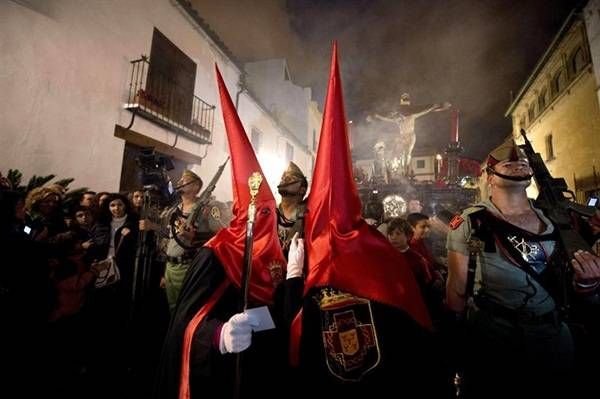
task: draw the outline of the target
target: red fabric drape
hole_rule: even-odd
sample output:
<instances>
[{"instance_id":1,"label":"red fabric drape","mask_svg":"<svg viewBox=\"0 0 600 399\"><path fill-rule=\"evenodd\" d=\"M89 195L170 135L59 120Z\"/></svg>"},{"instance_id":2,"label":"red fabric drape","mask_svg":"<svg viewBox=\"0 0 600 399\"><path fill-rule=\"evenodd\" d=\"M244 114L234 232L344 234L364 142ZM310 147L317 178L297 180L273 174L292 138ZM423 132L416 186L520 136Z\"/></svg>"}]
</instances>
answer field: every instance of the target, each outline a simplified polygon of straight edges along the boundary
<instances>
[{"instance_id":1,"label":"red fabric drape","mask_svg":"<svg viewBox=\"0 0 600 399\"><path fill-rule=\"evenodd\" d=\"M254 226L254 241L252 251L253 256L249 287L249 299L255 302L267 304L271 303L275 286L270 269L275 263L281 267L281 275L285 276L285 259L279 244L277 232L276 206L274 197L270 190L232 101L219 70L215 64L217 83L219 89L222 111L230 149L233 191L233 218L229 227L222 229L205 245L213 250L225 270L227 279L216 291L207 302L195 315L186 328L182 354L182 368L179 391L179 399L190 399L189 384L189 363L192 337L196 329L220 299L230 282L240 289L244 252L246 228L250 198L248 179L255 171L264 176L256 198L256 216Z\"/></svg>"},{"instance_id":2,"label":"red fabric drape","mask_svg":"<svg viewBox=\"0 0 600 399\"><path fill-rule=\"evenodd\" d=\"M256 215L254 231L253 258L249 294L252 300L264 303L271 303L274 287L269 268L274 263L279 264L285 272L286 262L279 243L277 232L276 205L274 197L269 187L231 99L219 70L215 65L224 123L227 133L231 158L233 197L233 218L229 227L221 230L205 245L214 251L223 265L229 279L235 286L240 287L241 279L248 207L250 200L250 195L248 185L248 179L253 172L258 172L264 177L256 199Z\"/></svg>"},{"instance_id":3,"label":"red fabric drape","mask_svg":"<svg viewBox=\"0 0 600 399\"><path fill-rule=\"evenodd\" d=\"M416 281L409 267L400 255L382 235L364 221L361 216L361 205L353 177L342 91L342 85L337 57L337 44L334 42L326 101L317 156L307 208L305 233L306 251L308 259L308 271L305 287L305 293L313 287L330 285L338 289L402 309L424 327L431 327L431 322Z\"/></svg>"}]
</instances>

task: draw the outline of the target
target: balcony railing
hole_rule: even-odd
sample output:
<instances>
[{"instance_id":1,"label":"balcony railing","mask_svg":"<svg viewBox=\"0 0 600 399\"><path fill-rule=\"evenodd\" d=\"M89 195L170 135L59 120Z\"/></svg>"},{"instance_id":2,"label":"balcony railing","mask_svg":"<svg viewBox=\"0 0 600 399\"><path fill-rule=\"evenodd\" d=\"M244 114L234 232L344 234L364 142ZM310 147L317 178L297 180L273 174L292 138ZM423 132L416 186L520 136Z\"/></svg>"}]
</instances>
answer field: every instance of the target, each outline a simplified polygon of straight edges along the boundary
<instances>
[{"instance_id":1,"label":"balcony railing","mask_svg":"<svg viewBox=\"0 0 600 399\"><path fill-rule=\"evenodd\" d=\"M130 62L132 66L127 103L125 104L125 108L169 130L182 135L191 140L203 144L210 144L212 140L212 132L214 124L214 114L215 106L207 103L189 91L194 88L183 87L177 84L172 77L156 69L151 69L147 56L143 56L139 59Z\"/></svg>"}]
</instances>

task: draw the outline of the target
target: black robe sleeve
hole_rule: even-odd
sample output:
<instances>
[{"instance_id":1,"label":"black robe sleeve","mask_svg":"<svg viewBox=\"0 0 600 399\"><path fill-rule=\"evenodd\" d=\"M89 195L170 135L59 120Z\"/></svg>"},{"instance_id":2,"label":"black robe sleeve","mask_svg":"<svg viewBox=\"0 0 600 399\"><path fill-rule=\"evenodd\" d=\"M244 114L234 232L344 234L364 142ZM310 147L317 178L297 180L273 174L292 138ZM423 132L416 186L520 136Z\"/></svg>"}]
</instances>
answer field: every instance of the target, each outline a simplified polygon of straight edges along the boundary
<instances>
[{"instance_id":1,"label":"black robe sleeve","mask_svg":"<svg viewBox=\"0 0 600 399\"><path fill-rule=\"evenodd\" d=\"M211 249L201 248L187 273L164 344L154 396L161 399L177 399L181 369L183 339L186 327L193 317L226 278L222 264ZM240 311L240 292L231 284L224 292L206 317L198 326L193 337L190 358L190 393L192 398L207 398L212 397L227 398L232 397L236 359L236 354L222 354L214 344L215 331L223 323L227 322L229 318ZM251 346L242 353L242 389L245 398L258 396L264 399L280 397L282 385L287 372L287 348L285 344L285 329L279 324L277 312L272 305L269 309L278 328L253 333ZM249 304L251 308L262 304Z\"/></svg>"},{"instance_id":2,"label":"black robe sleeve","mask_svg":"<svg viewBox=\"0 0 600 399\"><path fill-rule=\"evenodd\" d=\"M175 312L171 320L165 339L157 375L154 397L162 399L170 398L176 399L178 395L181 366L183 339L186 327L197 312L208 300L225 277L223 268L213 251L207 248L201 248L191 266L184 280ZM193 346L209 345L205 351L210 352L211 335L210 330L214 331L216 322L209 319L200 325L195 335ZM199 364L197 353L192 353L192 363Z\"/></svg>"},{"instance_id":3,"label":"black robe sleeve","mask_svg":"<svg viewBox=\"0 0 600 399\"><path fill-rule=\"evenodd\" d=\"M302 277L293 278L283 281L275 294L279 296L276 299L276 303L282 303L281 309L282 315L282 322L289 328L295 317L303 305L303 299L304 281Z\"/></svg>"}]
</instances>

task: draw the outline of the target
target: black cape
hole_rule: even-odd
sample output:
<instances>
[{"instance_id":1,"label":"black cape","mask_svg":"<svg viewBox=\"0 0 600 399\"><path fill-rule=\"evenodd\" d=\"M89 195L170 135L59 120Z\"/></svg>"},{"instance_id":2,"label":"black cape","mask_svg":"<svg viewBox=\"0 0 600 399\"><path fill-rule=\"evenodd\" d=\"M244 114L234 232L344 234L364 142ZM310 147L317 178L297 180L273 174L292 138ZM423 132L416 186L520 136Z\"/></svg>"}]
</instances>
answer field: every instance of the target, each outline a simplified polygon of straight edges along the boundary
<instances>
[{"instance_id":1,"label":"black cape","mask_svg":"<svg viewBox=\"0 0 600 399\"><path fill-rule=\"evenodd\" d=\"M224 269L218 258L210 248L203 247L199 252L193 262L184 280L176 308L166 335L156 380L154 397L162 399L174 399L178 397L180 379L183 338L187 325L197 312L209 299L226 277ZM213 343L216 329L233 315L239 312L240 294L238 288L230 285L223 294L211 311L199 325L193 337L190 361L190 392L192 398L211 397L227 398L232 396L235 372L235 354L227 354L223 355ZM242 353L242 397L275 397L281 395L280 389L286 375L286 362L285 333L278 329L254 333L250 348ZM281 324L277 317L280 312L270 308L276 325Z\"/></svg>"},{"instance_id":2,"label":"black cape","mask_svg":"<svg viewBox=\"0 0 600 399\"><path fill-rule=\"evenodd\" d=\"M453 393L446 367L444 363L440 344L433 334L424 329L405 313L399 309L376 302L370 301L372 315L380 350L380 362L375 368L369 371L358 381L350 382L341 380L330 372L326 360L322 323L321 319L322 315L318 302L314 299L317 289L313 289L305 296L303 304L302 335L300 343L300 363L297 377L302 381L311 381L311 385L300 385L304 389L298 397L329 397L334 396L346 398L385 397L432 397L439 398L450 397Z\"/></svg>"}]
</instances>

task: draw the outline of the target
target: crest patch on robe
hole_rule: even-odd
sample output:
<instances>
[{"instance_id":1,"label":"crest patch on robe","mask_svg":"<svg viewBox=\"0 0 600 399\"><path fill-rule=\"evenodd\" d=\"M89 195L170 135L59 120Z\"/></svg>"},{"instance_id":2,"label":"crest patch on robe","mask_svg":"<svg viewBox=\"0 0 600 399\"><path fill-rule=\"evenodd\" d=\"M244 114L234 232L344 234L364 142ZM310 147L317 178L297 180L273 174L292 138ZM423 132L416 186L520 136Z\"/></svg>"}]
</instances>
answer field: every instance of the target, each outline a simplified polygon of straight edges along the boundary
<instances>
[{"instance_id":1,"label":"crest patch on robe","mask_svg":"<svg viewBox=\"0 0 600 399\"><path fill-rule=\"evenodd\" d=\"M318 299L320 309L322 334L327 366L330 372L337 378L347 381L358 381L367 373L379 364L381 356L371 309L370 301L334 290L328 289L322 289Z\"/></svg>"}]
</instances>

